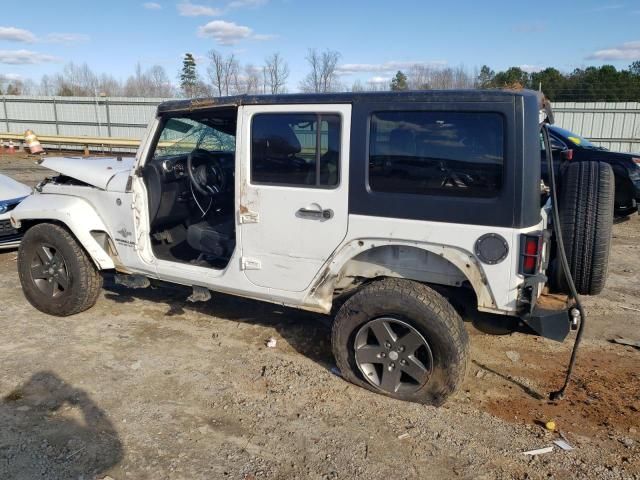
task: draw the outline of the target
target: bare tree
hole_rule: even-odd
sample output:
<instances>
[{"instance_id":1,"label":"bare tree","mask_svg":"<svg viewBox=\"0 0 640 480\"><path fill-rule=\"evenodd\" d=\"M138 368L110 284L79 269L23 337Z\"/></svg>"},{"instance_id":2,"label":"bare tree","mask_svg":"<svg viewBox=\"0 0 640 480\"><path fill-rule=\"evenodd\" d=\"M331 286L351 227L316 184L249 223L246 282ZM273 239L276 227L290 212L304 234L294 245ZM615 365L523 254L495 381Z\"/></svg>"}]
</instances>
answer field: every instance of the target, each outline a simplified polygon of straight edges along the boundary
<instances>
[{"instance_id":1,"label":"bare tree","mask_svg":"<svg viewBox=\"0 0 640 480\"><path fill-rule=\"evenodd\" d=\"M286 83L290 73L288 65L279 53L275 53L265 59L265 63L263 69L263 77L265 89L267 93L276 94L286 92Z\"/></svg>"},{"instance_id":2,"label":"bare tree","mask_svg":"<svg viewBox=\"0 0 640 480\"><path fill-rule=\"evenodd\" d=\"M410 67L408 71L408 84L410 90L423 90L431 88L431 83L433 74L433 70L430 66L426 65L419 64L415 64Z\"/></svg>"},{"instance_id":3,"label":"bare tree","mask_svg":"<svg viewBox=\"0 0 640 480\"><path fill-rule=\"evenodd\" d=\"M123 93L123 89L121 83L115 78L111 75L107 74L103 74L99 77L98 86L98 92L100 95L113 96L118 96Z\"/></svg>"},{"instance_id":4,"label":"bare tree","mask_svg":"<svg viewBox=\"0 0 640 480\"><path fill-rule=\"evenodd\" d=\"M173 95L173 87L163 67L155 65L145 71L142 70L142 66L138 63L136 66L135 73L128 78L124 86L124 92L125 96L136 97L158 97L165 98ZM107 91L110 87L116 91L114 84L108 82L107 87L103 87L103 91L109 95L112 95Z\"/></svg>"},{"instance_id":5,"label":"bare tree","mask_svg":"<svg viewBox=\"0 0 640 480\"><path fill-rule=\"evenodd\" d=\"M212 50L208 54L210 64L207 70L211 82L217 92L217 96L227 96L231 94L238 83L239 72L240 68L237 60L233 54L225 57L219 52Z\"/></svg>"},{"instance_id":6,"label":"bare tree","mask_svg":"<svg viewBox=\"0 0 640 480\"><path fill-rule=\"evenodd\" d=\"M253 94L264 93L264 90L262 78L262 71L259 67L249 64L244 66L241 73L236 76L236 92L240 94Z\"/></svg>"},{"instance_id":7,"label":"bare tree","mask_svg":"<svg viewBox=\"0 0 640 480\"><path fill-rule=\"evenodd\" d=\"M367 82L367 91L385 91L389 90L389 80L385 79L374 77Z\"/></svg>"},{"instance_id":8,"label":"bare tree","mask_svg":"<svg viewBox=\"0 0 640 480\"><path fill-rule=\"evenodd\" d=\"M413 90L436 89L474 88L475 76L467 71L464 66L440 68L435 68L431 66L422 64L415 64L410 67L408 71L408 81L409 89Z\"/></svg>"},{"instance_id":9,"label":"bare tree","mask_svg":"<svg viewBox=\"0 0 640 480\"><path fill-rule=\"evenodd\" d=\"M146 73L149 79L151 86L150 96L165 98L172 97L174 93L174 88L164 68L159 65L153 65Z\"/></svg>"},{"instance_id":10,"label":"bare tree","mask_svg":"<svg viewBox=\"0 0 640 480\"><path fill-rule=\"evenodd\" d=\"M300 84L301 91L308 92L322 93L341 90L341 86L338 78L337 69L337 65L341 55L338 51L328 50L319 53L317 49L309 49L306 59L310 67L310 71Z\"/></svg>"},{"instance_id":11,"label":"bare tree","mask_svg":"<svg viewBox=\"0 0 640 480\"><path fill-rule=\"evenodd\" d=\"M0 74L0 92L7 95L33 95L36 90L36 86L33 80L8 77Z\"/></svg>"},{"instance_id":12,"label":"bare tree","mask_svg":"<svg viewBox=\"0 0 640 480\"><path fill-rule=\"evenodd\" d=\"M66 65L60 74L55 75L54 80L55 90L58 95L69 96L92 96L96 94L99 82L97 76L86 63L81 65L77 65L72 62Z\"/></svg>"},{"instance_id":13,"label":"bare tree","mask_svg":"<svg viewBox=\"0 0 640 480\"><path fill-rule=\"evenodd\" d=\"M351 92L363 92L367 89L365 87L359 79L358 79L354 81L351 87Z\"/></svg>"},{"instance_id":14,"label":"bare tree","mask_svg":"<svg viewBox=\"0 0 640 480\"><path fill-rule=\"evenodd\" d=\"M50 77L46 74L41 77L40 84L38 90L38 94L44 96L50 96L54 94L54 86L52 81Z\"/></svg>"}]
</instances>

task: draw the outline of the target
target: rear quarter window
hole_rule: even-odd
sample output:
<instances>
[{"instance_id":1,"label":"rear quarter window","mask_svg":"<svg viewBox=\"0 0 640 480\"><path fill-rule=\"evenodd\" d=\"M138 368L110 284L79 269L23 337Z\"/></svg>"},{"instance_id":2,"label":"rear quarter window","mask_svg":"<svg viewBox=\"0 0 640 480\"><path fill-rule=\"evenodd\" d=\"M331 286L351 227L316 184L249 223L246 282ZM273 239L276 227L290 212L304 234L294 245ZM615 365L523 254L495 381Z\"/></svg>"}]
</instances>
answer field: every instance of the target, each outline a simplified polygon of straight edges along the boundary
<instances>
[{"instance_id":1,"label":"rear quarter window","mask_svg":"<svg viewBox=\"0 0 640 480\"><path fill-rule=\"evenodd\" d=\"M389 111L375 113L371 116L370 129L368 181L371 191L408 194L467 196L476 197L493 197L499 195L503 182L504 158L504 120L501 114L485 112Z\"/></svg>"}]
</instances>

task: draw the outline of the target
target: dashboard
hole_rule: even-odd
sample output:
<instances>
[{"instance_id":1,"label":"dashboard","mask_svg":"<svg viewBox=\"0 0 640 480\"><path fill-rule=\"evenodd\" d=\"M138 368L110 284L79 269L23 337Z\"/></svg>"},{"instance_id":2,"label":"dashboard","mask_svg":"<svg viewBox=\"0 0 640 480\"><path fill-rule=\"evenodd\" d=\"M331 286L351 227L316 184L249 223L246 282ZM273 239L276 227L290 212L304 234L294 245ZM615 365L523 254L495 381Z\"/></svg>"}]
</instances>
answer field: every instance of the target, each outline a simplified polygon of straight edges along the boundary
<instances>
[{"instance_id":1,"label":"dashboard","mask_svg":"<svg viewBox=\"0 0 640 480\"><path fill-rule=\"evenodd\" d=\"M188 179L186 163L186 155L177 155L179 156L167 157L161 160L159 165L159 169L162 175L164 182L178 181L184 179ZM220 163L227 174L227 178L231 181L234 177L235 167L235 156L233 152L211 152L212 157L215 157Z\"/></svg>"},{"instance_id":2,"label":"dashboard","mask_svg":"<svg viewBox=\"0 0 640 480\"><path fill-rule=\"evenodd\" d=\"M143 167L143 177L148 191L149 201L149 212L152 228L156 229L185 221L195 210L193 206L193 195L187 170L187 155L177 155L168 157L156 158ZM233 193L234 189L235 157L234 152L211 152L211 156L217 158L227 175L227 185L226 194L217 200L220 205L233 204L234 198ZM206 162L206 158L200 157L197 162Z\"/></svg>"}]
</instances>

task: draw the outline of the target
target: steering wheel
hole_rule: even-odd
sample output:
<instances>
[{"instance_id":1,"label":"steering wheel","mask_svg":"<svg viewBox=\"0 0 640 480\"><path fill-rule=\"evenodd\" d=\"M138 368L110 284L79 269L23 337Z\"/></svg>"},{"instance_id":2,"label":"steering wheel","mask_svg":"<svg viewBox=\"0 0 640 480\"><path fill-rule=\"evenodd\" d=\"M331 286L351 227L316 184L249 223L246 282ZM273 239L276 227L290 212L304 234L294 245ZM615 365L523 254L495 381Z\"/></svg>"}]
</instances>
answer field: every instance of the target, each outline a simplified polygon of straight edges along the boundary
<instances>
[{"instance_id":1,"label":"steering wheel","mask_svg":"<svg viewBox=\"0 0 640 480\"><path fill-rule=\"evenodd\" d=\"M210 197L216 196L226 190L227 182L227 176L219 160L209 152L203 149L196 148L187 156L186 166L187 172L192 185L200 194ZM201 159L203 162L193 162L196 158ZM200 163L195 166L194 163Z\"/></svg>"}]
</instances>

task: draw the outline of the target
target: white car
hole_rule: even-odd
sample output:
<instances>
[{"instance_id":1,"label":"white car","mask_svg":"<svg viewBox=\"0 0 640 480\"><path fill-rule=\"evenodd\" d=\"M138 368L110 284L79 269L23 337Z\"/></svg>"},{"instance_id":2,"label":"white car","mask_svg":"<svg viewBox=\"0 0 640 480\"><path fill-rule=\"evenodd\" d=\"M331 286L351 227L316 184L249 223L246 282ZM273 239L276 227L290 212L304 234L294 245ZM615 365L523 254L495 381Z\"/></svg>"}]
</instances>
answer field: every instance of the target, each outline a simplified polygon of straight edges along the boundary
<instances>
[{"instance_id":1,"label":"white car","mask_svg":"<svg viewBox=\"0 0 640 480\"><path fill-rule=\"evenodd\" d=\"M566 299L550 306L541 295L544 287L559 293L598 294L604 287L613 213L613 173L609 165L582 161L563 166L557 213L544 196L541 179L540 109L552 123L552 113L539 92L475 91L248 96L174 101L160 105L135 158L46 158L41 165L60 174L44 181L11 214L13 226L25 232L18 255L18 268L25 297L40 311L64 317L90 308L97 300L102 283L101 271L117 272L119 282L137 287L149 286L149 278L193 287L192 299L209 299L209 290L335 315L332 331L333 352L343 377L358 385L400 399L439 405L460 385L467 365L468 339L461 317L446 298L458 292L474 297L471 308L522 321L538 334L558 341L567 337L575 311ZM556 245L561 230L567 248Z\"/></svg>"},{"instance_id":2,"label":"white car","mask_svg":"<svg viewBox=\"0 0 640 480\"><path fill-rule=\"evenodd\" d=\"M11 225L10 218L10 212L25 198L31 194L31 188L5 175L0 175L0 249L16 248L20 242L21 236L20 232Z\"/></svg>"}]
</instances>

